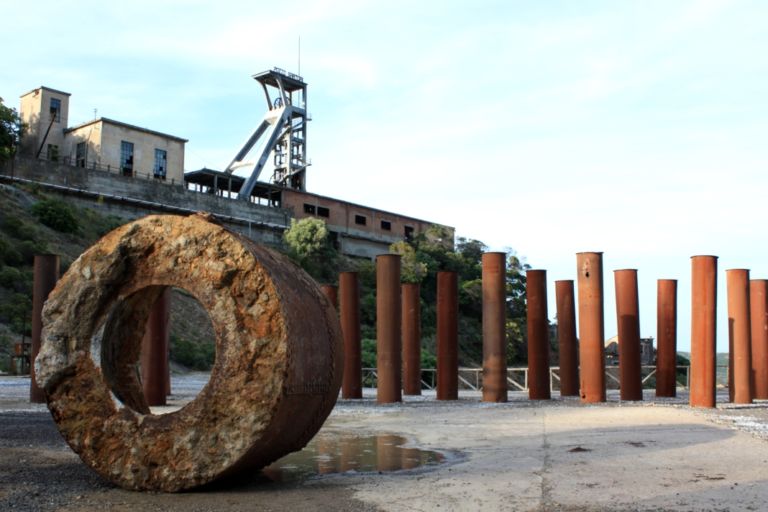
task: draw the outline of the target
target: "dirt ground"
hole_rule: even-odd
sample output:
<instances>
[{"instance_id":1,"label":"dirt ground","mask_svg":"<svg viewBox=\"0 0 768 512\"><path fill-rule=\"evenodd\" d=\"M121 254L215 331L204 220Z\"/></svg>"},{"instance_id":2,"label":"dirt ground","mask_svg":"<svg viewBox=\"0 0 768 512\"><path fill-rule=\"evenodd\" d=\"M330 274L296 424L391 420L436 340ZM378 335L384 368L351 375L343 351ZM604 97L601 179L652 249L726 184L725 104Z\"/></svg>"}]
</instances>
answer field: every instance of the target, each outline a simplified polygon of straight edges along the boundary
<instances>
[{"instance_id":1,"label":"dirt ground","mask_svg":"<svg viewBox=\"0 0 768 512\"><path fill-rule=\"evenodd\" d=\"M693 410L686 406L687 397L654 401L652 391L643 402L621 402L612 394L607 404L585 406L572 399L532 402L522 393L510 393L510 403L484 404L476 393L464 392L458 402L437 402L433 396L407 397L403 404L377 406L373 389L360 401L340 401L322 431L326 440L342 434L396 434L409 439L406 446L435 450L445 455L443 464L417 469L389 471L383 466L371 471L349 471L276 481L258 473L181 494L137 493L116 488L88 469L61 439L45 407L27 403L29 379L0 376L0 510L46 511L135 510L160 511L239 511L318 510L325 511L530 510L553 511L764 510L768 497L765 469L768 459L768 403L737 407L723 404L714 410ZM188 399L206 381L203 374L173 380L176 401ZM328 466L318 457L318 471Z\"/></svg>"}]
</instances>

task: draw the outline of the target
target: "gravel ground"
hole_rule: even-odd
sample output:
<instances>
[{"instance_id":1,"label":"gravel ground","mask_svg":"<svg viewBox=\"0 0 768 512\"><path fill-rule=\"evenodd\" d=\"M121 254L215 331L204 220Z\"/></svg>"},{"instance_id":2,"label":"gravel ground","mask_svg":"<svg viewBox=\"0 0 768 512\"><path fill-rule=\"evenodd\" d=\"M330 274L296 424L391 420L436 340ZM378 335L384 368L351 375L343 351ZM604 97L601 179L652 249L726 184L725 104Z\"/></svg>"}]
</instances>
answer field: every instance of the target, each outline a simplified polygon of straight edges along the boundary
<instances>
[{"instance_id":1,"label":"gravel ground","mask_svg":"<svg viewBox=\"0 0 768 512\"><path fill-rule=\"evenodd\" d=\"M645 402L626 403L610 392L608 404L586 406L571 398L531 403L523 393L512 392L508 404L483 404L475 392L462 393L459 402L437 402L432 394L407 398L403 405L376 405L375 390L367 390L364 401L340 401L322 432L389 433L405 436L412 445L441 451L447 458L442 466L393 472L345 473L279 482L259 472L182 494L140 493L117 489L87 468L63 441L44 405L27 403L29 379L16 377L0 377L0 510L46 511L135 510L159 511L258 510L481 510L752 510L763 496L754 488L750 473L730 473L710 460L697 462L690 442L675 438L677 430L687 436L708 435L708 457L718 456L717 447L723 445L723 458L742 449L768 461L768 402L748 406L720 405L715 410L691 410L684 392L679 398L653 400L653 392L647 393ZM153 410L165 413L189 400L206 381L206 374L193 374L173 379L174 396L169 408ZM639 453L648 458L645 474L652 481L673 483L648 490L611 464L637 459ZM708 501L701 501L694 491L701 488ZM737 497L732 489L742 489ZM688 470L689 476L677 478Z\"/></svg>"}]
</instances>

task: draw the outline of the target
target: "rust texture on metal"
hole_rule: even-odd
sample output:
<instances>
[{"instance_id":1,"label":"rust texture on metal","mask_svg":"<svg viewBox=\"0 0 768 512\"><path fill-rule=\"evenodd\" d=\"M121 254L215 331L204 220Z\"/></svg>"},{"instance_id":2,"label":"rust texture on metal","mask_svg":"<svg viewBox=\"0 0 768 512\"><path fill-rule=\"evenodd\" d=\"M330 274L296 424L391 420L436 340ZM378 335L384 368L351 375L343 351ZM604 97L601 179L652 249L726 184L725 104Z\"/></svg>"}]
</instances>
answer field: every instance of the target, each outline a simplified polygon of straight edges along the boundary
<instances>
[{"instance_id":1,"label":"rust texture on metal","mask_svg":"<svg viewBox=\"0 0 768 512\"><path fill-rule=\"evenodd\" d=\"M726 280L728 301L729 341L729 393L731 401L738 404L750 404L753 400L751 380L752 369L751 360L751 329L750 312L749 269L731 269L726 271Z\"/></svg>"},{"instance_id":2,"label":"rust texture on metal","mask_svg":"<svg viewBox=\"0 0 768 512\"><path fill-rule=\"evenodd\" d=\"M401 380L402 367L401 362L401 297L400 293L401 263L401 255L388 254L376 256L376 321L377 343L377 403L389 403L402 401Z\"/></svg>"},{"instance_id":3,"label":"rust texture on metal","mask_svg":"<svg viewBox=\"0 0 768 512\"><path fill-rule=\"evenodd\" d=\"M585 252L577 254L578 309L579 319L579 346L581 397L582 402L593 403L606 401L604 346L604 315L602 253L598 252Z\"/></svg>"},{"instance_id":4,"label":"rust texture on metal","mask_svg":"<svg viewBox=\"0 0 768 512\"><path fill-rule=\"evenodd\" d=\"M527 270L526 275L526 284L528 351L528 377L529 399L544 400L551 398L549 370L549 326L547 310L547 293L546 270Z\"/></svg>"},{"instance_id":5,"label":"rust texture on metal","mask_svg":"<svg viewBox=\"0 0 768 512\"><path fill-rule=\"evenodd\" d=\"M339 303L341 327L344 341L344 367L342 385L342 398L349 399L362 399L361 329L360 318L360 293L357 272L342 272L339 276Z\"/></svg>"},{"instance_id":6,"label":"rust texture on metal","mask_svg":"<svg viewBox=\"0 0 768 512\"><path fill-rule=\"evenodd\" d=\"M619 351L620 394L621 400L643 400L642 390L641 357L637 273L637 269L624 269L614 271Z\"/></svg>"},{"instance_id":7,"label":"rust texture on metal","mask_svg":"<svg viewBox=\"0 0 768 512\"><path fill-rule=\"evenodd\" d=\"M458 400L458 280L457 273L452 271L440 271L437 275L437 400Z\"/></svg>"},{"instance_id":8,"label":"rust texture on metal","mask_svg":"<svg viewBox=\"0 0 768 512\"><path fill-rule=\"evenodd\" d=\"M690 389L689 404L694 407L716 407L716 305L717 281L717 256L700 255L691 257L692 265L692 271L691 292L692 296L691 313L691 348Z\"/></svg>"},{"instance_id":9,"label":"rust texture on metal","mask_svg":"<svg viewBox=\"0 0 768 512\"><path fill-rule=\"evenodd\" d=\"M752 378L754 398L762 400L768 399L768 279L750 280L750 309L751 331L751 352Z\"/></svg>"},{"instance_id":10,"label":"rust texture on metal","mask_svg":"<svg viewBox=\"0 0 768 512\"><path fill-rule=\"evenodd\" d=\"M149 406L159 406L166 405L168 361L170 308L171 288L166 288L160 295L150 311L142 341L141 352L141 373L144 395Z\"/></svg>"},{"instance_id":11,"label":"rust texture on metal","mask_svg":"<svg viewBox=\"0 0 768 512\"><path fill-rule=\"evenodd\" d=\"M335 308L338 308L338 291L337 286L329 284L324 284L320 286L321 290Z\"/></svg>"},{"instance_id":12,"label":"rust texture on metal","mask_svg":"<svg viewBox=\"0 0 768 512\"><path fill-rule=\"evenodd\" d=\"M31 342L31 365L30 402L35 403L45 403L45 391L39 386L35 368L35 360L41 348L41 338L43 323L42 318L43 306L50 293L54 288L59 277L60 267L60 259L58 255L47 254L34 256L33 271L33 300L31 329L32 333Z\"/></svg>"},{"instance_id":13,"label":"rust texture on metal","mask_svg":"<svg viewBox=\"0 0 768 512\"><path fill-rule=\"evenodd\" d=\"M420 285L415 283L403 283L401 288L402 306L402 330L403 394L408 395L421 395L421 346Z\"/></svg>"},{"instance_id":14,"label":"rust texture on metal","mask_svg":"<svg viewBox=\"0 0 768 512\"><path fill-rule=\"evenodd\" d=\"M657 284L657 350L656 377L656 397L676 397L676 378L677 328L677 280L671 279L658 279Z\"/></svg>"},{"instance_id":15,"label":"rust texture on metal","mask_svg":"<svg viewBox=\"0 0 768 512\"><path fill-rule=\"evenodd\" d=\"M575 305L574 296L574 280L559 280L555 282L557 325L557 333L559 353L560 381L560 396L579 396L579 374L578 347L576 335Z\"/></svg>"},{"instance_id":16,"label":"rust texture on metal","mask_svg":"<svg viewBox=\"0 0 768 512\"><path fill-rule=\"evenodd\" d=\"M505 327L506 319L505 302L506 292L505 288L506 280L506 253L500 252L491 252L482 254L482 319L483 341L483 376L482 399L488 402L506 402L508 397Z\"/></svg>"},{"instance_id":17,"label":"rust texture on metal","mask_svg":"<svg viewBox=\"0 0 768 512\"><path fill-rule=\"evenodd\" d=\"M44 308L43 344L37 361L39 381L45 391L49 409L65 440L90 467L107 479L126 489L178 491L201 485L222 476L261 467L304 446L314 436L335 404L341 381L341 334L335 310L310 277L285 257L211 222L206 214L189 216L149 216L113 230L76 260L56 286ZM210 315L216 337L216 357L209 381L193 401L174 413L151 415L141 390L137 369L141 341L151 306L168 286L184 289L197 299ZM102 325L100 369L91 354L91 342Z\"/></svg>"}]
</instances>

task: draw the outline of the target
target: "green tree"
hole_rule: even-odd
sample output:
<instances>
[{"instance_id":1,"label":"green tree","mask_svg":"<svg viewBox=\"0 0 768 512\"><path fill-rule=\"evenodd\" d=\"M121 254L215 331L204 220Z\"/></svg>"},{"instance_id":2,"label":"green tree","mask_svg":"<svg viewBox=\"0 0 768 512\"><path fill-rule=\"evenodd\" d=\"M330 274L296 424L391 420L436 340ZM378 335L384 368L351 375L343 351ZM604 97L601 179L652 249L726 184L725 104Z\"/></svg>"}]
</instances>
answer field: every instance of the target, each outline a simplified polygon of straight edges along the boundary
<instances>
[{"instance_id":1,"label":"green tree","mask_svg":"<svg viewBox=\"0 0 768 512\"><path fill-rule=\"evenodd\" d=\"M13 158L20 143L24 128L22 123L16 110L8 107L3 104L3 99L0 97L0 163Z\"/></svg>"},{"instance_id":2,"label":"green tree","mask_svg":"<svg viewBox=\"0 0 768 512\"><path fill-rule=\"evenodd\" d=\"M401 280L406 283L412 283L416 284L421 283L424 278L427 274L428 269L426 263L419 261L417 253L414 247L406 241L400 241L390 245L389 249L390 253L401 255Z\"/></svg>"},{"instance_id":3,"label":"green tree","mask_svg":"<svg viewBox=\"0 0 768 512\"><path fill-rule=\"evenodd\" d=\"M31 209L32 213L45 225L57 231L64 233L76 233L79 229L79 224L76 212L73 208L62 200L49 198L51 199L43 199L34 204Z\"/></svg>"},{"instance_id":4,"label":"green tree","mask_svg":"<svg viewBox=\"0 0 768 512\"><path fill-rule=\"evenodd\" d=\"M283 237L288 249L288 254L316 280L330 283L335 282L340 264L340 258L338 252L333 245L327 228L324 221L311 217L298 220L292 218L290 227L286 230Z\"/></svg>"}]
</instances>

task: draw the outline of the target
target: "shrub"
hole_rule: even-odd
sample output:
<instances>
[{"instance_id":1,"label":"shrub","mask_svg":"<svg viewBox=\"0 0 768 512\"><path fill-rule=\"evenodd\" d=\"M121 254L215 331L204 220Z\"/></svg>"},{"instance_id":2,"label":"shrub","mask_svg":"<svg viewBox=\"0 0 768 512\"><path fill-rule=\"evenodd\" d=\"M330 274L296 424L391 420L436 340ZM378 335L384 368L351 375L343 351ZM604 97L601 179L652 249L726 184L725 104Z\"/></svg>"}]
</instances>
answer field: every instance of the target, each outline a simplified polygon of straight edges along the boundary
<instances>
[{"instance_id":1,"label":"shrub","mask_svg":"<svg viewBox=\"0 0 768 512\"><path fill-rule=\"evenodd\" d=\"M57 231L64 233L76 233L79 229L79 223L74 209L63 201L56 199L47 198L39 201L33 205L31 211L43 224Z\"/></svg>"},{"instance_id":2,"label":"shrub","mask_svg":"<svg viewBox=\"0 0 768 512\"><path fill-rule=\"evenodd\" d=\"M194 370L206 371L210 370L213 365L215 358L215 346L211 343L197 343L182 337L171 335L170 346L170 358L174 361Z\"/></svg>"},{"instance_id":3,"label":"shrub","mask_svg":"<svg viewBox=\"0 0 768 512\"><path fill-rule=\"evenodd\" d=\"M5 266L0 271L0 286L17 291L22 291L24 288L24 282L22 272L18 269L13 267Z\"/></svg>"}]
</instances>

